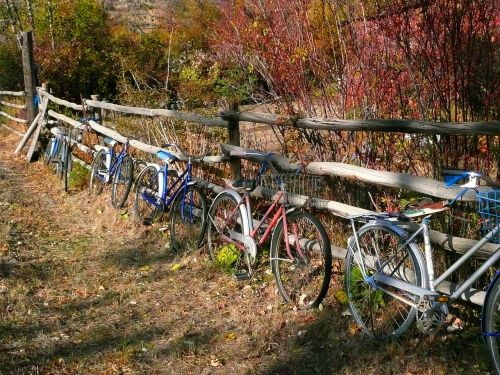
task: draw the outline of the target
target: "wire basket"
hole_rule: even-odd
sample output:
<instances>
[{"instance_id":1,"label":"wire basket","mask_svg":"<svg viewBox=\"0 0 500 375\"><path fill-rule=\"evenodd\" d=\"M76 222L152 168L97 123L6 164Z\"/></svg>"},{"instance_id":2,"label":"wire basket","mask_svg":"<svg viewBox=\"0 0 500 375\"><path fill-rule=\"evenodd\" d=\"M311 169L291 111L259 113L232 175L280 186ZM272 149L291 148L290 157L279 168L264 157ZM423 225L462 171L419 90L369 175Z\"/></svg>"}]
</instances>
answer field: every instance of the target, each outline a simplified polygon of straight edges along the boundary
<instances>
[{"instance_id":1,"label":"wire basket","mask_svg":"<svg viewBox=\"0 0 500 375\"><path fill-rule=\"evenodd\" d=\"M311 198L319 198L320 193L324 185L324 181L323 177L306 174L286 173L279 174L266 174L261 176L259 184L262 188L262 194L266 200L273 200L276 193L282 189L288 193L288 203L299 206L310 203Z\"/></svg>"},{"instance_id":2,"label":"wire basket","mask_svg":"<svg viewBox=\"0 0 500 375\"><path fill-rule=\"evenodd\" d=\"M477 193L478 203L478 211L481 216L482 220L482 230L484 235L493 229L496 225L500 223L500 190L490 190L492 191L479 192ZM500 230L490 240L489 242L500 243Z\"/></svg>"}]
</instances>

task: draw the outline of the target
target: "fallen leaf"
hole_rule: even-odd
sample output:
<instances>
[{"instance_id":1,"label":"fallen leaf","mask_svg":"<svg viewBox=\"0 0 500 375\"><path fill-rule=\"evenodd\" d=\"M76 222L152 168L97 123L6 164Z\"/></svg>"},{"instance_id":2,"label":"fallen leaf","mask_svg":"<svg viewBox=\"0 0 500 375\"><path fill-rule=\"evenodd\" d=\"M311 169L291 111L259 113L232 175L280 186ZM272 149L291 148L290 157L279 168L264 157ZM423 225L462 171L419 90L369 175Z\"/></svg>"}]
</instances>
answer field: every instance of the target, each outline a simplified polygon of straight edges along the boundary
<instances>
[{"instance_id":1,"label":"fallen leaf","mask_svg":"<svg viewBox=\"0 0 500 375\"><path fill-rule=\"evenodd\" d=\"M172 271L176 271L180 269L181 268L181 264L177 263L173 265L172 265L171 269Z\"/></svg>"}]
</instances>

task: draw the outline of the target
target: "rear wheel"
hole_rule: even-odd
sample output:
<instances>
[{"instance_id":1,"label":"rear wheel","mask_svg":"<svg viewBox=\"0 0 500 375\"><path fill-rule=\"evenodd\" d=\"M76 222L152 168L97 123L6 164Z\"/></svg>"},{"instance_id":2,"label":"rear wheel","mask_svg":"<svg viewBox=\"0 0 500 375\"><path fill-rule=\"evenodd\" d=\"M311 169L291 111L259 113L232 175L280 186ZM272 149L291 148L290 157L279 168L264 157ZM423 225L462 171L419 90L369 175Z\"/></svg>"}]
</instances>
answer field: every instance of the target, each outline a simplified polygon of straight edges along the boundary
<instances>
[{"instance_id":1,"label":"rear wheel","mask_svg":"<svg viewBox=\"0 0 500 375\"><path fill-rule=\"evenodd\" d=\"M240 234L244 234L244 227L246 218L242 214L242 210L239 209L237 200L231 195L227 193L223 193L216 197L209 210L208 217L207 243L210 257L213 262L219 267L225 271L234 274L245 272L250 272L250 258L249 254L245 252L227 239L232 231Z\"/></svg>"},{"instance_id":2,"label":"rear wheel","mask_svg":"<svg viewBox=\"0 0 500 375\"><path fill-rule=\"evenodd\" d=\"M350 242L346 261L345 280L345 285L349 306L354 319L364 332L381 339L395 338L406 332L415 320L417 309L399 299L404 299L415 304L419 297L389 285L380 284L385 291L375 286L379 285L369 277L377 273L385 275L422 287L426 287L425 265L417 247L413 242L403 247L406 235L403 230L391 224L379 223L368 223L359 229L357 233L360 252L356 251L357 247L354 237ZM362 270L363 261L369 280L365 280Z\"/></svg>"},{"instance_id":3,"label":"rear wheel","mask_svg":"<svg viewBox=\"0 0 500 375\"><path fill-rule=\"evenodd\" d=\"M133 171L134 163L132 159L129 155L125 155L121 162L118 166L113 179L111 198L111 201L114 208L118 209L122 208L127 200L132 185L133 177Z\"/></svg>"},{"instance_id":4,"label":"rear wheel","mask_svg":"<svg viewBox=\"0 0 500 375\"><path fill-rule=\"evenodd\" d=\"M163 209L163 203L158 195L158 174L157 169L153 166L145 167L137 178L135 187L134 210L134 216L137 221L147 225L152 224L157 218L161 216Z\"/></svg>"},{"instance_id":5,"label":"rear wheel","mask_svg":"<svg viewBox=\"0 0 500 375\"><path fill-rule=\"evenodd\" d=\"M285 231L283 220L279 223L274 232L271 243L271 264L279 292L285 302L293 304L300 308L306 308L317 307L325 297L330 283L332 266L332 259L330 243L326 231L320 221L314 216L307 212L295 212L287 216L287 231ZM288 238L289 252L287 251L285 239Z\"/></svg>"},{"instance_id":6,"label":"rear wheel","mask_svg":"<svg viewBox=\"0 0 500 375\"><path fill-rule=\"evenodd\" d=\"M203 192L197 186L189 185L186 190L181 189L176 196L170 209L170 233L172 246L177 251L186 250L194 250L199 248L203 241L206 226L207 208L206 198Z\"/></svg>"},{"instance_id":7,"label":"rear wheel","mask_svg":"<svg viewBox=\"0 0 500 375\"><path fill-rule=\"evenodd\" d=\"M51 137L45 149L43 156L43 161L45 165L49 165L51 161L52 157L53 146L54 148L55 146L55 139Z\"/></svg>"},{"instance_id":8,"label":"rear wheel","mask_svg":"<svg viewBox=\"0 0 500 375\"><path fill-rule=\"evenodd\" d=\"M497 276L489 292L483 315L484 323L484 330L483 334L485 337L487 347L493 363L493 367L497 374L500 374L500 277Z\"/></svg>"},{"instance_id":9,"label":"rear wheel","mask_svg":"<svg viewBox=\"0 0 500 375\"><path fill-rule=\"evenodd\" d=\"M89 186L89 190L91 195L100 195L106 182L106 177L108 173L106 166L106 152L103 148L95 156L91 166L91 173Z\"/></svg>"},{"instance_id":10,"label":"rear wheel","mask_svg":"<svg viewBox=\"0 0 500 375\"><path fill-rule=\"evenodd\" d=\"M67 144L65 142L63 149L64 151L62 155L63 161L62 160L63 176L63 181L65 193L69 191L70 179L71 166L72 162L71 151L71 147Z\"/></svg>"}]
</instances>

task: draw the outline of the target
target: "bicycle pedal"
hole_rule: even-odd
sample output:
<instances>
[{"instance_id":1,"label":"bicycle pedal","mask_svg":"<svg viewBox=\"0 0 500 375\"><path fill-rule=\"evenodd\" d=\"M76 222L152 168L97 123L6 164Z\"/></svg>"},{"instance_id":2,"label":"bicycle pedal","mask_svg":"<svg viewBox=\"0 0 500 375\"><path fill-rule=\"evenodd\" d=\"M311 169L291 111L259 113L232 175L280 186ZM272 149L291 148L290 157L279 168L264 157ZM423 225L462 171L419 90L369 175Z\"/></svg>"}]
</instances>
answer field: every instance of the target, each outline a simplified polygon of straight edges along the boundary
<instances>
[{"instance_id":1,"label":"bicycle pedal","mask_svg":"<svg viewBox=\"0 0 500 375\"><path fill-rule=\"evenodd\" d=\"M243 281L251 279L251 274L246 272L242 272L240 273L236 273L232 276L238 281Z\"/></svg>"}]
</instances>

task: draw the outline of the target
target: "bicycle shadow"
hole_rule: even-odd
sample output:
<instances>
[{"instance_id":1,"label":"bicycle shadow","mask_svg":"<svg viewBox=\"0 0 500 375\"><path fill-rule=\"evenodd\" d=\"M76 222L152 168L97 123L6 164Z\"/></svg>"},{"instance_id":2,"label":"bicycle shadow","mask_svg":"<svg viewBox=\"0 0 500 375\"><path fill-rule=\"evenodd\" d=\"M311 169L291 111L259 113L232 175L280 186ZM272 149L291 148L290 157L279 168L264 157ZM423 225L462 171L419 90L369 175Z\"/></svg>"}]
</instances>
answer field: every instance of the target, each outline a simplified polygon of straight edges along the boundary
<instances>
[{"instance_id":1,"label":"bicycle shadow","mask_svg":"<svg viewBox=\"0 0 500 375\"><path fill-rule=\"evenodd\" d=\"M414 327L402 338L389 341L378 341L361 333L349 318L343 317L339 308L332 311L322 312L316 321L302 328L303 335L287 343L289 347L283 351L283 355L257 374L262 375L287 374L366 374L370 373L385 374L412 374L414 370L418 372L427 366L429 373L485 373L482 369L488 369L489 361L480 333L479 327L473 327L463 332L451 334L445 332L441 335L427 335L419 333ZM455 367L447 367L450 362Z\"/></svg>"}]
</instances>

